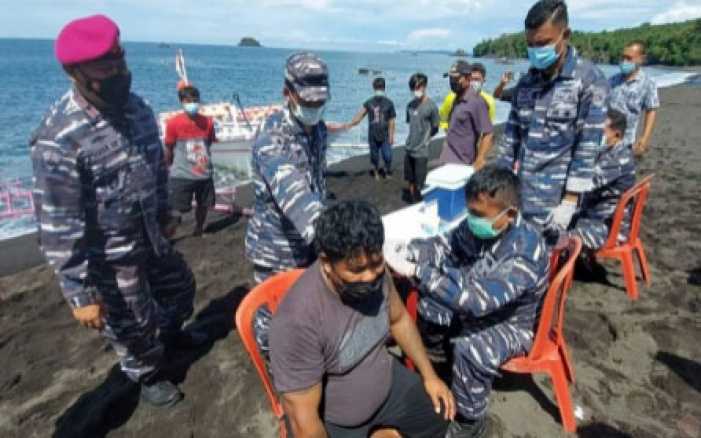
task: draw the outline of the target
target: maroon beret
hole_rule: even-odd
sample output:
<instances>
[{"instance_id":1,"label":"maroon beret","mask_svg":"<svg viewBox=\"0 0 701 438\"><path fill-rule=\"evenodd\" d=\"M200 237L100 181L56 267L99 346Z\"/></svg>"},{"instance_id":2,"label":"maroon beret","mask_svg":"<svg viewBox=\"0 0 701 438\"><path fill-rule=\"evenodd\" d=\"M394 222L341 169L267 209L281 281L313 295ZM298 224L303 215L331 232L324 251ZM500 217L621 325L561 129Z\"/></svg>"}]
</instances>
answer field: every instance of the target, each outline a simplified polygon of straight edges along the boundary
<instances>
[{"instance_id":1,"label":"maroon beret","mask_svg":"<svg viewBox=\"0 0 701 438\"><path fill-rule=\"evenodd\" d=\"M110 52L119 41L119 29L116 23L104 15L95 15L74 20L65 25L57 37L55 44L55 54L58 61L64 65L69 65L97 60Z\"/></svg>"}]
</instances>

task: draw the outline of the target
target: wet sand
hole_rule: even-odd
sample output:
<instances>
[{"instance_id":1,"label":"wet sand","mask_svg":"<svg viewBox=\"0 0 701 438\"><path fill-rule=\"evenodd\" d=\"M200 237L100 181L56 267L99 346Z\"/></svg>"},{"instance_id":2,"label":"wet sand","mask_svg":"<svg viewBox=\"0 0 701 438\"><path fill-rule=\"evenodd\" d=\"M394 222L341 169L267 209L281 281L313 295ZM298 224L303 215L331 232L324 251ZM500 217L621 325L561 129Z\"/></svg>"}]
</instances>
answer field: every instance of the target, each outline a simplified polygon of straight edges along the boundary
<instances>
[{"instance_id":1,"label":"wet sand","mask_svg":"<svg viewBox=\"0 0 701 438\"><path fill-rule=\"evenodd\" d=\"M113 354L98 335L75 324L47 265L23 269L36 263L35 237L29 236L0 244L0 320L0 437L25 437L272 437L277 435L268 402L233 325L234 310L250 286L251 267L242 254L246 221L213 216L205 238L181 237L176 245L185 255L196 275L198 287L194 325L210 333L213 343L199 351L178 354L170 359L174 378L181 383L187 400L171 410L162 410L138 404L138 389L121 376ZM701 86L679 86L661 91L663 105L650 153L639 163L639 175L656 173L643 227L643 237L652 268L652 287L641 287L641 299L633 303L627 299L617 265L607 263L609 283L576 281L567 304L566 335L575 366L576 382L571 389L576 404L582 407L586 418L578 422L580 437L700 437L701 426L701 288L686 283L690 272L701 270L701 195ZM498 425L497 437L558 437L563 435L549 382L544 378L511 375L498 379L490 408ZM402 151L395 153L396 170L394 179L377 183L367 175L367 157L357 157L333 167L329 186L339 199L365 198L387 212L402 207ZM251 202L250 188L242 192L242 202Z\"/></svg>"}]
</instances>

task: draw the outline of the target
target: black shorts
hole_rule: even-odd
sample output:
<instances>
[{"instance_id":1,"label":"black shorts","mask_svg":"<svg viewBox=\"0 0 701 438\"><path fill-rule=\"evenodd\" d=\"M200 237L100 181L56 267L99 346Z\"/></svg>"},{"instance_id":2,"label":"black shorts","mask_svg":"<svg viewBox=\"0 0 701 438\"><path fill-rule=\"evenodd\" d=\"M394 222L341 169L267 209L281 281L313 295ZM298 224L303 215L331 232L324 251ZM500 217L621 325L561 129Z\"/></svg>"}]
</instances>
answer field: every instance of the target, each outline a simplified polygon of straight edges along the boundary
<instances>
[{"instance_id":1,"label":"black shorts","mask_svg":"<svg viewBox=\"0 0 701 438\"><path fill-rule=\"evenodd\" d=\"M184 213L190 211L192 207L193 195L198 206L205 206L211 209L215 204L215 191L213 179L199 180L193 180L182 178L171 178L169 181L169 198L171 206L174 210Z\"/></svg>"},{"instance_id":2,"label":"black shorts","mask_svg":"<svg viewBox=\"0 0 701 438\"><path fill-rule=\"evenodd\" d=\"M425 157L417 158L406 153L404 163L404 176L406 181L416 185L420 190L424 186L428 170L428 158Z\"/></svg>"},{"instance_id":3,"label":"black shorts","mask_svg":"<svg viewBox=\"0 0 701 438\"><path fill-rule=\"evenodd\" d=\"M435 438L444 436L449 423L443 419L441 415L436 414L431 400L426 392L420 376L416 373L409 370L395 360L393 364L392 385L387 399L377 412L366 424L353 428L343 427L326 422L325 425L329 438L350 438L367 437L371 431L377 428L386 427L397 429L402 436L421 438Z\"/></svg>"}]
</instances>

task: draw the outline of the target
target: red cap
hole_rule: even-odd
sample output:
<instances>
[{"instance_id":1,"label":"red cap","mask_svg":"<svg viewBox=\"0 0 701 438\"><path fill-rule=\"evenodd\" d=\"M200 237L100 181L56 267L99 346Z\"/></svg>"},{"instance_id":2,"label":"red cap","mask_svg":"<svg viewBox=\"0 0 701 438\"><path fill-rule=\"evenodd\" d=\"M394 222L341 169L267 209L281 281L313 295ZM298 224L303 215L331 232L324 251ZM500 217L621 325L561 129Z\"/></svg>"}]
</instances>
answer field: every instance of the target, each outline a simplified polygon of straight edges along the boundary
<instances>
[{"instance_id":1,"label":"red cap","mask_svg":"<svg viewBox=\"0 0 701 438\"><path fill-rule=\"evenodd\" d=\"M55 54L58 61L64 65L69 65L97 60L110 52L119 42L119 29L116 23L104 15L95 15L70 21L60 32L55 43Z\"/></svg>"}]
</instances>

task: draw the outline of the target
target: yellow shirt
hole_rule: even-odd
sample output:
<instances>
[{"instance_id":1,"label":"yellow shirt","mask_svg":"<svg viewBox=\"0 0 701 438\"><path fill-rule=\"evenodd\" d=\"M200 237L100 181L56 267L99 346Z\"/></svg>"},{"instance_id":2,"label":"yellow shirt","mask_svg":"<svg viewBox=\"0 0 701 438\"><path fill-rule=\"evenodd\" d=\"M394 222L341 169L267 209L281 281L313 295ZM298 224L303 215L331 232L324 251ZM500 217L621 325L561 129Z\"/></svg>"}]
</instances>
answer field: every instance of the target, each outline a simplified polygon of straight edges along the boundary
<instances>
[{"instance_id":1,"label":"yellow shirt","mask_svg":"<svg viewBox=\"0 0 701 438\"><path fill-rule=\"evenodd\" d=\"M454 92L450 92L445 98L439 110L440 120L440 128L446 130L449 128L449 122L451 111L456 95ZM491 94L481 91L480 95L485 101L487 105L489 114L489 118L492 123L494 123L496 116L496 103L494 98Z\"/></svg>"}]
</instances>

